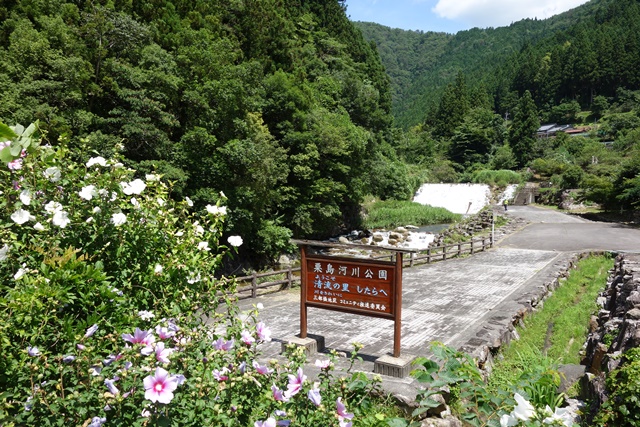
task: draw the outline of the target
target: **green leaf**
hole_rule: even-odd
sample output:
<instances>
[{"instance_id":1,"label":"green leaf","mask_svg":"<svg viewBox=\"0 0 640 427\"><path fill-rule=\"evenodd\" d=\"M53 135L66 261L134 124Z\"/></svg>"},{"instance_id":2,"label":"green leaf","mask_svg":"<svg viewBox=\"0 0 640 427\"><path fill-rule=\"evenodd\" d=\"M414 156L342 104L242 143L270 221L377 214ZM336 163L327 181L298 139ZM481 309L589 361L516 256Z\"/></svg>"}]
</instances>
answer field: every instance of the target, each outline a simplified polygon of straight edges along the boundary
<instances>
[{"instance_id":1,"label":"green leaf","mask_svg":"<svg viewBox=\"0 0 640 427\"><path fill-rule=\"evenodd\" d=\"M428 398L421 401L420 400L420 405L423 407L430 408L434 408L439 406L441 404L434 399Z\"/></svg>"},{"instance_id":2,"label":"green leaf","mask_svg":"<svg viewBox=\"0 0 640 427\"><path fill-rule=\"evenodd\" d=\"M38 122L37 121L35 122L30 124L24 132L23 131L21 136L24 138L30 138L34 133L36 131Z\"/></svg>"},{"instance_id":3,"label":"green leaf","mask_svg":"<svg viewBox=\"0 0 640 427\"><path fill-rule=\"evenodd\" d=\"M0 140L8 140L15 139L18 135L8 126L3 123L0 122Z\"/></svg>"},{"instance_id":4,"label":"green leaf","mask_svg":"<svg viewBox=\"0 0 640 427\"><path fill-rule=\"evenodd\" d=\"M10 146L10 154L15 158L19 156L22 151L22 145L15 141L13 141Z\"/></svg>"},{"instance_id":5,"label":"green leaf","mask_svg":"<svg viewBox=\"0 0 640 427\"><path fill-rule=\"evenodd\" d=\"M429 382L433 381L433 379L432 375L424 371L418 370L414 370L411 374L417 381L429 383Z\"/></svg>"},{"instance_id":6,"label":"green leaf","mask_svg":"<svg viewBox=\"0 0 640 427\"><path fill-rule=\"evenodd\" d=\"M407 420L400 418L392 418L387 420L387 425L390 427L407 427L409 424Z\"/></svg>"},{"instance_id":7,"label":"green leaf","mask_svg":"<svg viewBox=\"0 0 640 427\"><path fill-rule=\"evenodd\" d=\"M11 154L11 152L10 147L4 147L0 152L0 159L3 163L7 163L11 162L14 158Z\"/></svg>"},{"instance_id":8,"label":"green leaf","mask_svg":"<svg viewBox=\"0 0 640 427\"><path fill-rule=\"evenodd\" d=\"M412 412L412 416L415 417L420 415L428 411L431 408L425 407L419 407Z\"/></svg>"}]
</instances>

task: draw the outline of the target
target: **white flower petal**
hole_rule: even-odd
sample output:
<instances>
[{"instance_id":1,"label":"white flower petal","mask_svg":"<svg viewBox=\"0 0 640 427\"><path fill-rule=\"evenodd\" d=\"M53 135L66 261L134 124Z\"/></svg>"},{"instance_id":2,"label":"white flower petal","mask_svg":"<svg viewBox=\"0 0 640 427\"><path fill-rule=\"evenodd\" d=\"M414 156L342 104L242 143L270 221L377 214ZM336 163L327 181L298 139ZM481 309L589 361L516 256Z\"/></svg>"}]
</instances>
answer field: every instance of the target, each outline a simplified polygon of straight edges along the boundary
<instances>
[{"instance_id":1,"label":"white flower petal","mask_svg":"<svg viewBox=\"0 0 640 427\"><path fill-rule=\"evenodd\" d=\"M106 161L103 157L99 156L98 157L94 157L90 158L88 162L86 163L86 167L90 167L94 165L98 165L104 167L106 167Z\"/></svg>"},{"instance_id":2,"label":"white flower petal","mask_svg":"<svg viewBox=\"0 0 640 427\"><path fill-rule=\"evenodd\" d=\"M31 191L26 189L22 191L19 197L21 202L25 205L30 205L31 199Z\"/></svg>"},{"instance_id":3,"label":"white flower petal","mask_svg":"<svg viewBox=\"0 0 640 427\"><path fill-rule=\"evenodd\" d=\"M126 223L127 219L126 215L122 213L114 213L112 216L111 221L116 227L120 226Z\"/></svg>"},{"instance_id":4,"label":"white flower petal","mask_svg":"<svg viewBox=\"0 0 640 427\"><path fill-rule=\"evenodd\" d=\"M242 245L243 243L243 239L239 236L229 236L227 240L229 244L235 247L238 247Z\"/></svg>"},{"instance_id":5,"label":"white flower petal","mask_svg":"<svg viewBox=\"0 0 640 427\"><path fill-rule=\"evenodd\" d=\"M24 224L32 218L31 214L27 211L23 209L18 209L11 215L11 219L16 223L20 225Z\"/></svg>"}]
</instances>

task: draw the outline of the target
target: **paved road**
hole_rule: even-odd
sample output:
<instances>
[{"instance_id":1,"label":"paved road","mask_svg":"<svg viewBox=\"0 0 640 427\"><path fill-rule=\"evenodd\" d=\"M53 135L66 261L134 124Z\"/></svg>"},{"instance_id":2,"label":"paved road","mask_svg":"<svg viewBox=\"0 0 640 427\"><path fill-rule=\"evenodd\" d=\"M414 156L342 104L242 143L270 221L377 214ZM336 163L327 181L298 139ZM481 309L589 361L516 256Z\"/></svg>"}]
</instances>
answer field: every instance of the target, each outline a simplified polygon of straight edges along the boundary
<instances>
[{"instance_id":1,"label":"paved road","mask_svg":"<svg viewBox=\"0 0 640 427\"><path fill-rule=\"evenodd\" d=\"M402 338L402 357L427 355L431 341L439 341L470 352L492 340L517 311L528 303L531 293L566 267L568 261L575 253L588 249L640 251L640 230L588 221L547 209L528 206L511 206L506 214L529 221L527 225L499 241L494 249L468 257L405 269L403 276ZM393 321L310 308L308 315L308 333L324 337L327 348L349 353L352 342L359 342L365 345L359 354L364 360L356 368L365 372L372 372L375 359L393 352ZM241 308L246 309L260 302L265 306L258 316L272 329L274 341L263 346L265 358L277 357L280 351L280 344L299 333L300 296L298 289L241 301ZM398 380L385 377L384 382L388 389L410 395L417 387L410 378Z\"/></svg>"},{"instance_id":2,"label":"paved road","mask_svg":"<svg viewBox=\"0 0 640 427\"><path fill-rule=\"evenodd\" d=\"M598 250L609 250L621 252L640 252L640 230L619 224L589 221L576 216L567 215L548 209L529 206L512 206L507 213L528 220L531 224L500 242L500 247L507 248L523 248L553 251L581 251L589 249Z\"/></svg>"}]
</instances>

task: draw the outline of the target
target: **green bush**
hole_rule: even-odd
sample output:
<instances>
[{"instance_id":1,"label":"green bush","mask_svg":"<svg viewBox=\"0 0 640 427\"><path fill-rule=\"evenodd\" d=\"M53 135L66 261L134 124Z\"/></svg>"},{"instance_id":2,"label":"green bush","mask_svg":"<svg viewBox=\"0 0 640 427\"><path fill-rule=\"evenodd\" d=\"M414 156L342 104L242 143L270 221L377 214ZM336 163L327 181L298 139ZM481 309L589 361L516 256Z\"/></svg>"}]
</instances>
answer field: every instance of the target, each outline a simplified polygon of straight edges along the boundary
<instances>
[{"instance_id":1,"label":"green bush","mask_svg":"<svg viewBox=\"0 0 640 427\"><path fill-rule=\"evenodd\" d=\"M517 172L509 170L480 170L473 174L472 182L486 184L493 186L504 187L510 184L519 184L523 182L522 176Z\"/></svg>"},{"instance_id":2,"label":"green bush","mask_svg":"<svg viewBox=\"0 0 640 427\"><path fill-rule=\"evenodd\" d=\"M371 172L369 175L369 189L370 193L381 198L383 200L407 200L412 197L414 190L414 185L409 175L408 169L406 165L398 161L393 161L386 159L382 159L373 163L371 167Z\"/></svg>"},{"instance_id":3,"label":"green bush","mask_svg":"<svg viewBox=\"0 0 640 427\"><path fill-rule=\"evenodd\" d=\"M549 177L553 175L559 174L563 172L567 164L556 159L542 158L537 158L531 162L531 169L536 173L542 176Z\"/></svg>"},{"instance_id":4,"label":"green bush","mask_svg":"<svg viewBox=\"0 0 640 427\"><path fill-rule=\"evenodd\" d=\"M498 147L492 155L489 165L491 167L498 170L503 169L513 169L517 167L517 161L510 146L507 143Z\"/></svg>"},{"instance_id":5,"label":"green bush","mask_svg":"<svg viewBox=\"0 0 640 427\"><path fill-rule=\"evenodd\" d=\"M284 226L278 225L275 221L269 220L262 220L260 226L258 233L258 238L260 249L259 254L263 255L269 264L277 261L278 256L284 253L291 253L297 248L289 242L292 237L292 231Z\"/></svg>"},{"instance_id":6,"label":"green bush","mask_svg":"<svg viewBox=\"0 0 640 427\"><path fill-rule=\"evenodd\" d=\"M454 166L452 162L447 160L443 160L435 163L432 167L430 171L430 177L429 182L433 182L436 183L440 182L445 183L454 183L459 181L459 175Z\"/></svg>"},{"instance_id":7,"label":"green bush","mask_svg":"<svg viewBox=\"0 0 640 427\"><path fill-rule=\"evenodd\" d=\"M595 425L611 427L636 427L640 426L640 377L640 348L633 348L625 353L623 363L615 370L610 372L606 380L607 389L609 393L609 398L602 406L595 420Z\"/></svg>"},{"instance_id":8,"label":"green bush","mask_svg":"<svg viewBox=\"0 0 640 427\"><path fill-rule=\"evenodd\" d=\"M583 180L584 175L584 171L578 166L573 165L566 168L564 172L562 173L560 183L560 187L563 189L578 188Z\"/></svg>"}]
</instances>

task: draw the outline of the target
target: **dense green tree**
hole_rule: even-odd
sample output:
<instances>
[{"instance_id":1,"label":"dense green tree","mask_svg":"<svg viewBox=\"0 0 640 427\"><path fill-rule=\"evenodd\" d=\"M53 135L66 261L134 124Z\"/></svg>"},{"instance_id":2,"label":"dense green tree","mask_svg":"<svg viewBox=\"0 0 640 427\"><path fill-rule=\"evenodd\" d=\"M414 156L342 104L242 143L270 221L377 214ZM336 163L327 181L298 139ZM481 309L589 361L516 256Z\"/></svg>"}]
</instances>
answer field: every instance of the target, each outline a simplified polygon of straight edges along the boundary
<instances>
[{"instance_id":1,"label":"dense green tree","mask_svg":"<svg viewBox=\"0 0 640 427\"><path fill-rule=\"evenodd\" d=\"M343 0L284 1L280 0L214 1L156 0L152 2L111 1L107 2L83 2L14 0L0 5L0 53L4 59L0 74L0 119L9 123L28 123L38 119L52 142L64 134L80 156L88 152L108 155L122 146L129 165L143 172L157 172L173 183L174 197L189 197L200 206L218 201L223 191L229 210L226 233L242 234L248 244L241 247L242 255L255 261L270 261L289 237L325 237L359 223L359 205L371 172L367 162L396 161L389 153L379 154L392 125L390 85L376 50L347 19Z\"/></svg>"},{"instance_id":2,"label":"dense green tree","mask_svg":"<svg viewBox=\"0 0 640 427\"><path fill-rule=\"evenodd\" d=\"M497 147L491 157L489 165L494 170L511 170L516 168L517 162L512 150L508 143Z\"/></svg>"},{"instance_id":3,"label":"dense green tree","mask_svg":"<svg viewBox=\"0 0 640 427\"><path fill-rule=\"evenodd\" d=\"M467 167L475 163L487 163L493 147L501 146L504 142L505 132L503 119L498 115L487 109L483 108L474 108L465 116L463 121L454 131L449 148L449 157L456 162Z\"/></svg>"},{"instance_id":4,"label":"dense green tree","mask_svg":"<svg viewBox=\"0 0 640 427\"><path fill-rule=\"evenodd\" d=\"M553 107L549 115L549 121L560 124L572 124L576 122L578 114L581 110L580 104L574 100L573 101L565 102Z\"/></svg>"},{"instance_id":5,"label":"dense green tree","mask_svg":"<svg viewBox=\"0 0 640 427\"><path fill-rule=\"evenodd\" d=\"M532 159L534 154L533 149L535 142L536 132L540 125L537 109L529 91L525 91L524 95L519 100L509 132L509 143L519 167L525 166Z\"/></svg>"},{"instance_id":6,"label":"dense green tree","mask_svg":"<svg viewBox=\"0 0 640 427\"><path fill-rule=\"evenodd\" d=\"M440 104L435 112L434 116L427 119L433 126L433 134L438 137L449 138L454 134L455 130L463 121L470 108L469 95L465 77L462 73L458 73L456 80L447 86L440 100Z\"/></svg>"},{"instance_id":7,"label":"dense green tree","mask_svg":"<svg viewBox=\"0 0 640 427\"><path fill-rule=\"evenodd\" d=\"M606 97L602 96L603 95L599 95L594 97L591 103L591 112L595 119L600 119L603 115L609 108L609 103Z\"/></svg>"}]
</instances>

